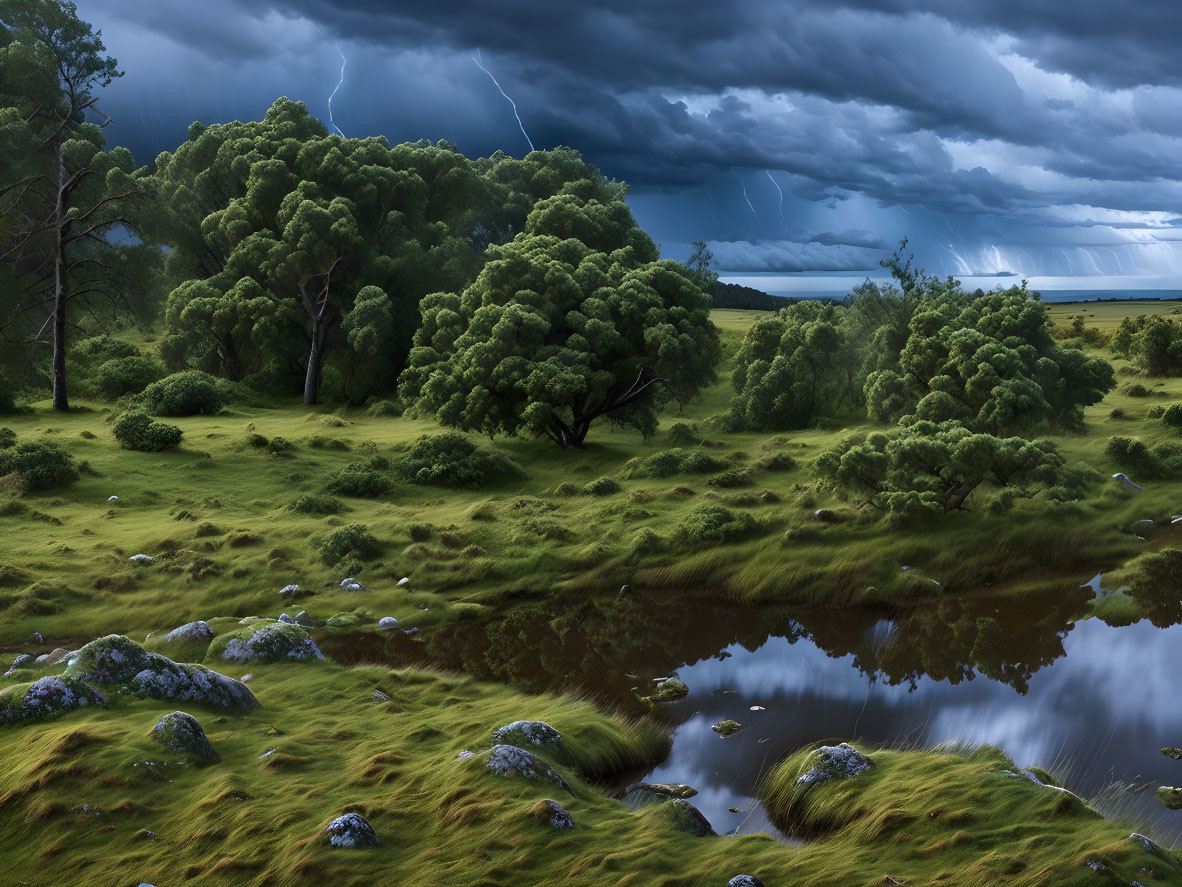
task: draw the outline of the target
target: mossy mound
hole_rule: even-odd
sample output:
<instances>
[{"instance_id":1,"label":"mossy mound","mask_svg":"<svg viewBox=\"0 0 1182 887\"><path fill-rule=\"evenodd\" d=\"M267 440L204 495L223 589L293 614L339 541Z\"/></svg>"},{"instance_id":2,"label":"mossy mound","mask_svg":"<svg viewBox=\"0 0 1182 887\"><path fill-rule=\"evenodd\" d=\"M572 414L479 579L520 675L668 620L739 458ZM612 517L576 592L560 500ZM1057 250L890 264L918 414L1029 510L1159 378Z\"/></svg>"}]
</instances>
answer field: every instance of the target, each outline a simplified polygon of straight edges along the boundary
<instances>
[{"instance_id":1,"label":"mossy mound","mask_svg":"<svg viewBox=\"0 0 1182 887\"><path fill-rule=\"evenodd\" d=\"M107 697L94 687L82 681L58 676L47 676L27 685L18 685L6 689L0 695L0 725L22 721L40 720L90 705L102 705L107 703Z\"/></svg>"},{"instance_id":2,"label":"mossy mound","mask_svg":"<svg viewBox=\"0 0 1182 887\"><path fill-rule=\"evenodd\" d=\"M321 660L325 657L303 627L287 623L272 623L257 627L252 627L218 636L210 645L207 661L217 661L229 663L263 662L268 663L313 660Z\"/></svg>"},{"instance_id":3,"label":"mossy mound","mask_svg":"<svg viewBox=\"0 0 1182 887\"><path fill-rule=\"evenodd\" d=\"M194 763L216 763L222 759L213 748L198 720L188 713L176 711L163 716L149 733L150 737L160 743L166 751L180 756Z\"/></svg>"}]
</instances>

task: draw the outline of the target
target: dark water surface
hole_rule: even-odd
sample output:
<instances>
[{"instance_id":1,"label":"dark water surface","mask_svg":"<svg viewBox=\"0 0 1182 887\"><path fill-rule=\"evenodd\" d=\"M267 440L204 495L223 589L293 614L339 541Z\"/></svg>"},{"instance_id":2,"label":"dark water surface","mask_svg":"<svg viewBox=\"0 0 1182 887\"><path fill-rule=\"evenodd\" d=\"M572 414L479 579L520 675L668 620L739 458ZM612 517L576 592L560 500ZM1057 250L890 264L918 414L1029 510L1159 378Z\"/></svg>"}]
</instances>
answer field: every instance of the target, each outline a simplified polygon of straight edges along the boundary
<instances>
[{"instance_id":1,"label":"dark water surface","mask_svg":"<svg viewBox=\"0 0 1182 887\"><path fill-rule=\"evenodd\" d=\"M535 690L588 692L605 704L638 714L648 709L637 698L653 691L659 678L675 675L691 688L687 699L657 707L674 732L672 753L646 780L688 783L700 791L693 800L720 833L776 831L752 796L761 777L779 760L810 743L856 739L874 745L930 747L943 743L997 744L1020 766L1040 765L1106 814L1133 817L1141 830L1170 846L1182 839L1182 814L1166 810L1152 797L1155 786L1182 784L1182 763L1161 755L1161 746L1182 746L1182 626L1159 628L1145 622L1115 629L1095 619L1074 621L1093 593L1085 588L1018 597L966 596L933 600L906 612L857 610L806 614L766 606L712 607L694 596L657 598L625 594L517 610L498 622L440 629L423 641L365 635L327 644L332 655L344 661L423 662ZM710 728L727 717L745 725L742 731L724 740Z\"/></svg>"}]
</instances>

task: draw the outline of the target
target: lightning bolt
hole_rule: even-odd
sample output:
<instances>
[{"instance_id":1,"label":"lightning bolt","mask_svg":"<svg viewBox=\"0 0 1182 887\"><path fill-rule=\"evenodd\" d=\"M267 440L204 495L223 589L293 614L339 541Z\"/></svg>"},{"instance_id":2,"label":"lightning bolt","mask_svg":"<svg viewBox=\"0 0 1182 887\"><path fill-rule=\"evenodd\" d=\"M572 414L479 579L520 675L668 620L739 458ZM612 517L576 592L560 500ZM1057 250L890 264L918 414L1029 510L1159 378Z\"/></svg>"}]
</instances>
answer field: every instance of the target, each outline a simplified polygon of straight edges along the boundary
<instances>
[{"instance_id":1,"label":"lightning bolt","mask_svg":"<svg viewBox=\"0 0 1182 887\"><path fill-rule=\"evenodd\" d=\"M765 173L774 185L779 195L779 199L778 214L780 222L784 224L784 219L782 211L784 194L778 183L769 171L765 169Z\"/></svg>"},{"instance_id":2,"label":"lightning bolt","mask_svg":"<svg viewBox=\"0 0 1182 887\"><path fill-rule=\"evenodd\" d=\"M330 123L342 137L345 137L344 133L337 127L333 118L332 105L333 99L343 84L347 59L344 54L340 51L339 47L335 47L342 60L339 79L338 83L328 98L328 110L330 119Z\"/></svg>"},{"instance_id":3,"label":"lightning bolt","mask_svg":"<svg viewBox=\"0 0 1182 887\"><path fill-rule=\"evenodd\" d=\"M756 217L758 220L758 216L748 196L745 185L745 182L741 174L737 173L740 180L743 195L751 211Z\"/></svg>"},{"instance_id":4,"label":"lightning bolt","mask_svg":"<svg viewBox=\"0 0 1182 887\"><path fill-rule=\"evenodd\" d=\"M491 72L483 66L479 58L479 49L477 55L472 57L473 62L490 78L500 93L511 105L521 131L525 139L529 145L531 151L535 150L533 143L525 129L515 102L504 90Z\"/></svg>"}]
</instances>

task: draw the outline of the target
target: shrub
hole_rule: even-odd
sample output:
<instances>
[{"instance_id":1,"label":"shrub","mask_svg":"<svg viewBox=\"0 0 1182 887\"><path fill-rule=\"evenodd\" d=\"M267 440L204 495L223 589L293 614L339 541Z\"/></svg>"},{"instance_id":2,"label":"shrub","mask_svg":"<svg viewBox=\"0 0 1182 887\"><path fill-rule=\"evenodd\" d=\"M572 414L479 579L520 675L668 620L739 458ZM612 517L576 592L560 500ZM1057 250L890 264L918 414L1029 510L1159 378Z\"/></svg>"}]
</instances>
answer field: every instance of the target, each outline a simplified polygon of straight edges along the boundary
<instances>
[{"instance_id":1,"label":"shrub","mask_svg":"<svg viewBox=\"0 0 1182 887\"><path fill-rule=\"evenodd\" d=\"M522 470L502 454L477 446L464 434L454 431L436 435L424 435L412 443L393 460L393 469L402 477L413 484L429 484L455 487L478 486L506 478L520 476Z\"/></svg>"},{"instance_id":2,"label":"shrub","mask_svg":"<svg viewBox=\"0 0 1182 887\"><path fill-rule=\"evenodd\" d=\"M332 438L320 435L314 435L308 439L307 444L310 448L319 449L329 449L333 450L346 451L350 449L349 445L345 442L336 438Z\"/></svg>"},{"instance_id":3,"label":"shrub","mask_svg":"<svg viewBox=\"0 0 1182 887\"><path fill-rule=\"evenodd\" d=\"M141 402L146 411L153 414L169 416L208 415L216 414L224 405L225 398L217 380L205 373L198 371L186 371L173 374L153 383L145 388L140 396Z\"/></svg>"},{"instance_id":4,"label":"shrub","mask_svg":"<svg viewBox=\"0 0 1182 887\"><path fill-rule=\"evenodd\" d=\"M766 456L757 461L755 467L760 470L769 471L788 471L794 469L798 463L789 455L781 453L774 453Z\"/></svg>"},{"instance_id":5,"label":"shrub","mask_svg":"<svg viewBox=\"0 0 1182 887\"><path fill-rule=\"evenodd\" d=\"M696 427L683 423L678 422L671 426L668 433L670 441L677 447L695 446L703 443L702 438L698 435Z\"/></svg>"},{"instance_id":6,"label":"shrub","mask_svg":"<svg viewBox=\"0 0 1182 887\"><path fill-rule=\"evenodd\" d=\"M333 566L348 558L360 560L371 559L379 553L379 543L364 524L351 524L335 530L326 536L317 537L313 542L323 563L327 566Z\"/></svg>"},{"instance_id":7,"label":"shrub","mask_svg":"<svg viewBox=\"0 0 1182 887\"><path fill-rule=\"evenodd\" d=\"M328 515L340 513L343 509L343 503L335 497L327 494L306 494L298 497L287 507L295 513Z\"/></svg>"},{"instance_id":8,"label":"shrub","mask_svg":"<svg viewBox=\"0 0 1182 887\"><path fill-rule=\"evenodd\" d=\"M708 480L707 483L712 486L723 488L735 488L750 485L752 482L751 471L747 469L730 469Z\"/></svg>"},{"instance_id":9,"label":"shrub","mask_svg":"<svg viewBox=\"0 0 1182 887\"><path fill-rule=\"evenodd\" d=\"M1160 415L1161 421L1165 424L1177 429L1182 429L1182 403L1173 403L1164 409Z\"/></svg>"},{"instance_id":10,"label":"shrub","mask_svg":"<svg viewBox=\"0 0 1182 887\"><path fill-rule=\"evenodd\" d=\"M619 492L621 488L620 483L609 477L601 477L586 484L582 489L583 495L604 496L611 495Z\"/></svg>"},{"instance_id":11,"label":"shrub","mask_svg":"<svg viewBox=\"0 0 1182 887\"><path fill-rule=\"evenodd\" d=\"M401 402L397 400L388 399L386 400L379 400L370 405L366 411L368 416L375 417L394 417L401 416L403 412L403 408Z\"/></svg>"},{"instance_id":12,"label":"shrub","mask_svg":"<svg viewBox=\"0 0 1182 887\"><path fill-rule=\"evenodd\" d=\"M1123 393L1131 397L1145 397L1149 396L1151 392L1143 385L1139 383L1132 383L1126 387Z\"/></svg>"},{"instance_id":13,"label":"shrub","mask_svg":"<svg viewBox=\"0 0 1182 887\"><path fill-rule=\"evenodd\" d=\"M1111 437L1105 448L1105 455L1122 468L1146 475L1156 476L1160 473L1161 467L1158 461L1142 441L1137 439L1122 437Z\"/></svg>"},{"instance_id":14,"label":"shrub","mask_svg":"<svg viewBox=\"0 0 1182 887\"><path fill-rule=\"evenodd\" d=\"M4 449L12 447L16 444L17 436L13 429L5 427L0 427L0 449Z\"/></svg>"},{"instance_id":15,"label":"shrub","mask_svg":"<svg viewBox=\"0 0 1182 887\"><path fill-rule=\"evenodd\" d=\"M371 498L383 495L393 489L394 483L385 469L389 463L383 457L376 457L368 460L350 463L331 477L326 486L329 492L347 496L362 498Z\"/></svg>"},{"instance_id":16,"label":"shrub","mask_svg":"<svg viewBox=\"0 0 1182 887\"><path fill-rule=\"evenodd\" d=\"M409 527L409 535L413 542L424 542L429 540L434 534L434 528L429 524L414 524Z\"/></svg>"},{"instance_id":17,"label":"shrub","mask_svg":"<svg viewBox=\"0 0 1182 887\"><path fill-rule=\"evenodd\" d=\"M147 452L155 452L176 448L181 443L183 431L178 427L154 421L144 412L137 410L130 410L117 417L113 427L114 436L123 448Z\"/></svg>"},{"instance_id":18,"label":"shrub","mask_svg":"<svg viewBox=\"0 0 1182 887\"><path fill-rule=\"evenodd\" d=\"M128 394L137 394L163 375L163 367L155 360L141 356L112 358L99 366L94 375L94 386L101 397L108 400L113 400Z\"/></svg>"},{"instance_id":19,"label":"shrub","mask_svg":"<svg viewBox=\"0 0 1182 887\"><path fill-rule=\"evenodd\" d=\"M0 477L12 474L19 475L27 489L46 489L65 485L77 480L78 474L73 457L56 443L45 441L29 441L0 449Z\"/></svg>"},{"instance_id":20,"label":"shrub","mask_svg":"<svg viewBox=\"0 0 1182 887\"><path fill-rule=\"evenodd\" d=\"M576 484L571 482L563 482L556 487L554 491L555 496L570 497L579 495L580 491L580 487Z\"/></svg>"},{"instance_id":21,"label":"shrub","mask_svg":"<svg viewBox=\"0 0 1182 887\"><path fill-rule=\"evenodd\" d=\"M701 505L688 514L677 529L677 540L684 544L695 544L731 541L753 533L756 528L756 521L752 516L744 512L734 512L720 505Z\"/></svg>"},{"instance_id":22,"label":"shrub","mask_svg":"<svg viewBox=\"0 0 1182 887\"><path fill-rule=\"evenodd\" d=\"M1160 419L1164 414L1166 407L1162 405L1155 405L1148 408L1145 414L1147 419Z\"/></svg>"},{"instance_id":23,"label":"shrub","mask_svg":"<svg viewBox=\"0 0 1182 887\"><path fill-rule=\"evenodd\" d=\"M726 463L698 450L690 451L679 448L657 452L651 456L629 460L624 467L624 477L661 478L680 473L709 473L721 471L727 467Z\"/></svg>"}]
</instances>

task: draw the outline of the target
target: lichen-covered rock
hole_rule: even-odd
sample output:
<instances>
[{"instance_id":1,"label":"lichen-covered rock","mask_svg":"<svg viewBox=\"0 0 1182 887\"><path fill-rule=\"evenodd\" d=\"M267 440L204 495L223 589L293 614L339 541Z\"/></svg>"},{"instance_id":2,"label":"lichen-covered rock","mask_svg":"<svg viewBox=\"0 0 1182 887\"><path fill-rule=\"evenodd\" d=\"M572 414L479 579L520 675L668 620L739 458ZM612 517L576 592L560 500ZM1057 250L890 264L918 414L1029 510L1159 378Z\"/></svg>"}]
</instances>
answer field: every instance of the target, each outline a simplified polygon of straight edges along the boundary
<instances>
[{"instance_id":1,"label":"lichen-covered rock","mask_svg":"<svg viewBox=\"0 0 1182 887\"><path fill-rule=\"evenodd\" d=\"M498 728L494 731L492 738L494 743L518 746L527 745L553 745L559 743L562 738L561 733L547 723L539 721L519 720Z\"/></svg>"},{"instance_id":2,"label":"lichen-covered rock","mask_svg":"<svg viewBox=\"0 0 1182 887\"><path fill-rule=\"evenodd\" d=\"M46 676L28 685L17 685L0 693L0 724L28 720L38 720L89 705L99 705L107 703L107 697L94 687L83 681L61 676Z\"/></svg>"},{"instance_id":3,"label":"lichen-covered rock","mask_svg":"<svg viewBox=\"0 0 1182 887\"><path fill-rule=\"evenodd\" d=\"M292 596L302 591L302 587L297 584L290 584L285 586L278 591L279 595L286 597Z\"/></svg>"},{"instance_id":4,"label":"lichen-covered rock","mask_svg":"<svg viewBox=\"0 0 1182 887\"><path fill-rule=\"evenodd\" d=\"M141 553L128 557L128 561L138 564L146 565L154 562L155 558L151 556Z\"/></svg>"},{"instance_id":5,"label":"lichen-covered rock","mask_svg":"<svg viewBox=\"0 0 1182 887\"><path fill-rule=\"evenodd\" d=\"M726 719L712 726L711 729L724 738L732 735L738 732L742 729L742 725L734 720Z\"/></svg>"},{"instance_id":6,"label":"lichen-covered rock","mask_svg":"<svg viewBox=\"0 0 1182 887\"><path fill-rule=\"evenodd\" d=\"M689 833L697 837L716 837L716 833L707 819L694 805L683 799L673 799L660 807L675 828Z\"/></svg>"},{"instance_id":7,"label":"lichen-covered rock","mask_svg":"<svg viewBox=\"0 0 1182 887\"><path fill-rule=\"evenodd\" d=\"M262 626L220 636L211 646L207 661L212 659L235 663L258 662L286 662L325 658L304 628L292 624L272 623Z\"/></svg>"},{"instance_id":8,"label":"lichen-covered rock","mask_svg":"<svg viewBox=\"0 0 1182 887\"><path fill-rule=\"evenodd\" d=\"M36 667L36 658L30 654L19 654L15 659L9 669L5 672L4 676L7 676L18 670L24 669L28 669Z\"/></svg>"},{"instance_id":9,"label":"lichen-covered rock","mask_svg":"<svg viewBox=\"0 0 1182 887\"><path fill-rule=\"evenodd\" d=\"M299 625L306 627L310 627L314 625L314 620L310 616L306 610L301 610L294 618L294 622Z\"/></svg>"},{"instance_id":10,"label":"lichen-covered rock","mask_svg":"<svg viewBox=\"0 0 1182 887\"><path fill-rule=\"evenodd\" d=\"M633 784L626 789L626 794L636 792L648 794L657 797L661 800L673 798L687 799L697 795L698 791L689 785L669 783L646 783L642 782Z\"/></svg>"},{"instance_id":11,"label":"lichen-covered rock","mask_svg":"<svg viewBox=\"0 0 1182 887\"><path fill-rule=\"evenodd\" d=\"M1151 852L1160 854L1162 851L1159 845L1151 839L1144 835L1137 833L1131 833L1129 839L1142 847L1142 848Z\"/></svg>"},{"instance_id":12,"label":"lichen-covered rock","mask_svg":"<svg viewBox=\"0 0 1182 887\"><path fill-rule=\"evenodd\" d=\"M846 742L836 746L821 746L811 757L812 767L795 781L796 787L807 787L824 780L853 778L873 766L873 761Z\"/></svg>"},{"instance_id":13,"label":"lichen-covered rock","mask_svg":"<svg viewBox=\"0 0 1182 887\"><path fill-rule=\"evenodd\" d=\"M672 678L659 683L655 692L645 699L651 703L662 703L676 701L686 697L689 692L688 686L679 680Z\"/></svg>"},{"instance_id":14,"label":"lichen-covered rock","mask_svg":"<svg viewBox=\"0 0 1182 887\"><path fill-rule=\"evenodd\" d=\"M536 818L557 829L569 829L574 827L574 821L570 813L553 800L547 799L538 802L531 811Z\"/></svg>"},{"instance_id":15,"label":"lichen-covered rock","mask_svg":"<svg viewBox=\"0 0 1182 887\"><path fill-rule=\"evenodd\" d=\"M193 716L181 711L175 711L161 717L148 735L162 744L167 751L184 756L199 763L220 761L220 756L213 748L199 722Z\"/></svg>"},{"instance_id":16,"label":"lichen-covered rock","mask_svg":"<svg viewBox=\"0 0 1182 887\"><path fill-rule=\"evenodd\" d=\"M1174 810L1182 809L1182 788L1162 786L1156 789L1155 796L1160 802L1169 809Z\"/></svg>"},{"instance_id":17,"label":"lichen-covered rock","mask_svg":"<svg viewBox=\"0 0 1182 887\"><path fill-rule=\"evenodd\" d=\"M124 636L110 635L89 643L76 652L69 660L65 670L67 676L90 683L116 686L151 698L200 703L231 709L248 710L258 706L258 701L244 684L199 665L177 663L162 655L149 652Z\"/></svg>"},{"instance_id":18,"label":"lichen-covered rock","mask_svg":"<svg viewBox=\"0 0 1182 887\"><path fill-rule=\"evenodd\" d=\"M199 640L212 639L215 633L206 621L189 622L174 629L167 634L165 640L171 642L182 640Z\"/></svg>"},{"instance_id":19,"label":"lichen-covered rock","mask_svg":"<svg viewBox=\"0 0 1182 887\"><path fill-rule=\"evenodd\" d=\"M729 879L727 887L764 887L763 882L758 878L754 876L745 874L741 874Z\"/></svg>"},{"instance_id":20,"label":"lichen-covered rock","mask_svg":"<svg viewBox=\"0 0 1182 887\"><path fill-rule=\"evenodd\" d=\"M515 746L498 744L487 752L487 769L497 775L507 777L522 777L548 780L571 795L575 794L567 782L557 771L530 752Z\"/></svg>"},{"instance_id":21,"label":"lichen-covered rock","mask_svg":"<svg viewBox=\"0 0 1182 887\"><path fill-rule=\"evenodd\" d=\"M325 830L330 845L337 848L361 848L379 845L379 841L373 828L364 817L355 813L346 813L332 821Z\"/></svg>"}]
</instances>

